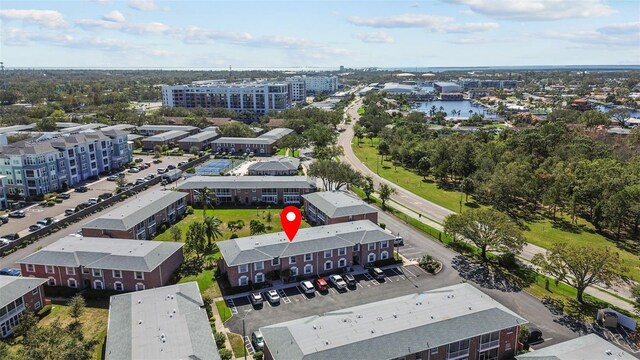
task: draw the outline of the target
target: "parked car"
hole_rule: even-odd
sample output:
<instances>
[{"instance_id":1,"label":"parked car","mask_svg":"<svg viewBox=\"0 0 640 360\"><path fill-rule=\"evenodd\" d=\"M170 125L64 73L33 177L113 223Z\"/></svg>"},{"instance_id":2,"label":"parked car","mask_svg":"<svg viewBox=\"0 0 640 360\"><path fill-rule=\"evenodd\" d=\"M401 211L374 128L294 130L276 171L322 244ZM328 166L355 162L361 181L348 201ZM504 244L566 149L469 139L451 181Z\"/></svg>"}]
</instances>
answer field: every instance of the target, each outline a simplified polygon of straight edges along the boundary
<instances>
[{"instance_id":1,"label":"parked car","mask_svg":"<svg viewBox=\"0 0 640 360\"><path fill-rule=\"evenodd\" d=\"M158 174L163 174L167 172L167 169L163 168L158 168L157 171Z\"/></svg>"},{"instance_id":2,"label":"parked car","mask_svg":"<svg viewBox=\"0 0 640 360\"><path fill-rule=\"evenodd\" d=\"M279 296L277 291L275 290L270 290L266 292L266 296L268 301L273 304L278 303L280 303L280 296Z\"/></svg>"},{"instance_id":3,"label":"parked car","mask_svg":"<svg viewBox=\"0 0 640 360\"><path fill-rule=\"evenodd\" d=\"M155 178L155 174L148 174L145 178L145 179L150 180L151 180Z\"/></svg>"},{"instance_id":4,"label":"parked car","mask_svg":"<svg viewBox=\"0 0 640 360\"><path fill-rule=\"evenodd\" d=\"M189 162L183 161L180 162L176 165L179 167L187 164Z\"/></svg>"},{"instance_id":5,"label":"parked car","mask_svg":"<svg viewBox=\"0 0 640 360\"><path fill-rule=\"evenodd\" d=\"M0 269L0 275L15 276L21 276L21 272L20 269L12 268L4 268Z\"/></svg>"},{"instance_id":6,"label":"parked car","mask_svg":"<svg viewBox=\"0 0 640 360\"><path fill-rule=\"evenodd\" d=\"M108 179L106 180L111 181L117 181L119 177L118 175L112 175L106 178Z\"/></svg>"},{"instance_id":7,"label":"parked car","mask_svg":"<svg viewBox=\"0 0 640 360\"><path fill-rule=\"evenodd\" d=\"M260 330L258 330L252 333L251 341L256 351L262 351L264 347L264 340Z\"/></svg>"},{"instance_id":8,"label":"parked car","mask_svg":"<svg viewBox=\"0 0 640 360\"><path fill-rule=\"evenodd\" d=\"M310 281L306 280L300 282L300 287L303 293L308 294L313 294L315 293L315 289L313 285Z\"/></svg>"},{"instance_id":9,"label":"parked car","mask_svg":"<svg viewBox=\"0 0 640 360\"><path fill-rule=\"evenodd\" d=\"M82 203L81 203L77 205L77 209L81 210L93 205L88 202L84 202Z\"/></svg>"},{"instance_id":10,"label":"parked car","mask_svg":"<svg viewBox=\"0 0 640 360\"><path fill-rule=\"evenodd\" d=\"M167 168L167 170L172 170L176 169L176 166L172 165L168 165Z\"/></svg>"},{"instance_id":11,"label":"parked car","mask_svg":"<svg viewBox=\"0 0 640 360\"><path fill-rule=\"evenodd\" d=\"M145 183L147 180L143 178L138 178L135 183L135 185L139 185Z\"/></svg>"},{"instance_id":12,"label":"parked car","mask_svg":"<svg viewBox=\"0 0 640 360\"><path fill-rule=\"evenodd\" d=\"M17 210L9 213L9 217L18 218L22 218L26 216L26 215L25 211L21 210Z\"/></svg>"},{"instance_id":13,"label":"parked car","mask_svg":"<svg viewBox=\"0 0 640 360\"><path fill-rule=\"evenodd\" d=\"M371 268L369 269L369 273L374 279L378 280L380 280L384 279L384 272L379 268Z\"/></svg>"},{"instance_id":14,"label":"parked car","mask_svg":"<svg viewBox=\"0 0 640 360\"><path fill-rule=\"evenodd\" d=\"M88 187L84 186L79 186L75 188L75 192L78 192L83 193L88 191Z\"/></svg>"},{"instance_id":15,"label":"parked car","mask_svg":"<svg viewBox=\"0 0 640 360\"><path fill-rule=\"evenodd\" d=\"M319 278L315 280L315 284L318 291L320 291L324 292L328 291L328 285L325 279L321 278Z\"/></svg>"},{"instance_id":16,"label":"parked car","mask_svg":"<svg viewBox=\"0 0 640 360\"><path fill-rule=\"evenodd\" d=\"M65 200L70 198L71 196L70 194L66 193L61 193L56 196L57 198Z\"/></svg>"},{"instance_id":17,"label":"parked car","mask_svg":"<svg viewBox=\"0 0 640 360\"><path fill-rule=\"evenodd\" d=\"M339 290L346 289L347 285L340 275L335 275L335 274L329 276L329 279L334 286Z\"/></svg>"},{"instance_id":18,"label":"parked car","mask_svg":"<svg viewBox=\"0 0 640 360\"><path fill-rule=\"evenodd\" d=\"M19 239L20 238L19 234L15 233L10 233L3 236L1 237L4 239L11 241L15 241Z\"/></svg>"},{"instance_id":19,"label":"parked car","mask_svg":"<svg viewBox=\"0 0 640 360\"><path fill-rule=\"evenodd\" d=\"M355 287L357 283L355 277L351 274L345 274L342 276L348 287Z\"/></svg>"},{"instance_id":20,"label":"parked car","mask_svg":"<svg viewBox=\"0 0 640 360\"><path fill-rule=\"evenodd\" d=\"M65 215L68 216L73 215L75 213L75 209L66 209L65 211Z\"/></svg>"},{"instance_id":21,"label":"parked car","mask_svg":"<svg viewBox=\"0 0 640 360\"><path fill-rule=\"evenodd\" d=\"M102 201L102 199L100 198L89 198L87 202L91 205L97 204L97 203Z\"/></svg>"},{"instance_id":22,"label":"parked car","mask_svg":"<svg viewBox=\"0 0 640 360\"><path fill-rule=\"evenodd\" d=\"M394 246L402 246L404 245L404 241L402 237L400 236L396 236L396 238L394 240Z\"/></svg>"},{"instance_id":23,"label":"parked car","mask_svg":"<svg viewBox=\"0 0 640 360\"><path fill-rule=\"evenodd\" d=\"M144 161L144 159L140 158L136 158L135 161L136 163L140 163Z\"/></svg>"},{"instance_id":24,"label":"parked car","mask_svg":"<svg viewBox=\"0 0 640 360\"><path fill-rule=\"evenodd\" d=\"M105 192L99 195L99 199L100 199L104 200L109 198L113 196L113 193L109 192Z\"/></svg>"},{"instance_id":25,"label":"parked car","mask_svg":"<svg viewBox=\"0 0 640 360\"><path fill-rule=\"evenodd\" d=\"M250 297L251 304L254 306L258 306L262 305L264 300L262 296L259 292L253 292L255 293L251 293L249 297Z\"/></svg>"},{"instance_id":26,"label":"parked car","mask_svg":"<svg viewBox=\"0 0 640 360\"><path fill-rule=\"evenodd\" d=\"M144 164L146 168L150 168L151 166L151 162L145 162Z\"/></svg>"},{"instance_id":27,"label":"parked car","mask_svg":"<svg viewBox=\"0 0 640 360\"><path fill-rule=\"evenodd\" d=\"M5 224L9 222L9 215L4 215L0 216L0 223Z\"/></svg>"},{"instance_id":28,"label":"parked car","mask_svg":"<svg viewBox=\"0 0 640 360\"><path fill-rule=\"evenodd\" d=\"M133 167L129 168L128 172L131 173L136 173L140 172L140 169L137 167Z\"/></svg>"},{"instance_id":29,"label":"parked car","mask_svg":"<svg viewBox=\"0 0 640 360\"><path fill-rule=\"evenodd\" d=\"M530 327L529 330L528 344L535 344L544 341L543 337L542 336L542 331L537 328L533 327Z\"/></svg>"},{"instance_id":30,"label":"parked car","mask_svg":"<svg viewBox=\"0 0 640 360\"><path fill-rule=\"evenodd\" d=\"M50 225L54 223L57 223L59 220L53 217L47 217L42 220L38 221L46 223L46 226Z\"/></svg>"},{"instance_id":31,"label":"parked car","mask_svg":"<svg viewBox=\"0 0 640 360\"><path fill-rule=\"evenodd\" d=\"M33 232L39 230L43 228L44 227L39 224L33 224L35 225L30 225L28 229L29 229L29 231Z\"/></svg>"}]
</instances>

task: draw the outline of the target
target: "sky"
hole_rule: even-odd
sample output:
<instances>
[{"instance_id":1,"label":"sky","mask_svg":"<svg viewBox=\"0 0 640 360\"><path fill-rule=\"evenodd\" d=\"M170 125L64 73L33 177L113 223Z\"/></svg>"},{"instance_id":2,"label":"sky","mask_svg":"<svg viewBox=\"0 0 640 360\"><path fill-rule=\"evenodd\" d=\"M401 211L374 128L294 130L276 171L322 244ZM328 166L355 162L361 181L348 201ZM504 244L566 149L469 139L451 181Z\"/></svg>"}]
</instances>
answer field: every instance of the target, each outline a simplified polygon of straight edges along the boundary
<instances>
[{"instance_id":1,"label":"sky","mask_svg":"<svg viewBox=\"0 0 640 360\"><path fill-rule=\"evenodd\" d=\"M0 60L8 67L119 68L302 68L313 69L347 67L441 67L555 65L640 65L640 0L464 0L386 1L382 0L298 1L235 1L87 0L60 0L20 1L2 0L0 7Z\"/></svg>"}]
</instances>

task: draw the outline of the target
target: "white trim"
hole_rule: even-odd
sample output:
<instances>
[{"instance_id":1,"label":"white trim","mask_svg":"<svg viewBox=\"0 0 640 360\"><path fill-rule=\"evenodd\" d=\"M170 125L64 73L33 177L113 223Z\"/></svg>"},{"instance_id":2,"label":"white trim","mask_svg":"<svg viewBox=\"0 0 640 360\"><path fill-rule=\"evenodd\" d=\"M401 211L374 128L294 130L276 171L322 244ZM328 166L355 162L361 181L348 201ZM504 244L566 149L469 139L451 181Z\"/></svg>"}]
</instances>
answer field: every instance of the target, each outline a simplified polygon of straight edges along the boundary
<instances>
[{"instance_id":1,"label":"white trim","mask_svg":"<svg viewBox=\"0 0 640 360\"><path fill-rule=\"evenodd\" d=\"M117 281L115 282L114 283L114 290L119 291L124 291L124 285L121 281ZM121 285L121 289L118 289L117 286L118 284Z\"/></svg>"},{"instance_id":2,"label":"white trim","mask_svg":"<svg viewBox=\"0 0 640 360\"><path fill-rule=\"evenodd\" d=\"M97 289L103 290L104 288L104 284L101 280L97 279L93 282L94 287L92 288ZM97 284L98 285L99 283L100 287L98 288Z\"/></svg>"},{"instance_id":3,"label":"white trim","mask_svg":"<svg viewBox=\"0 0 640 360\"><path fill-rule=\"evenodd\" d=\"M239 276L238 282L238 286L244 286L248 285L249 279L249 277L244 275L240 277ZM247 281L243 283L243 279Z\"/></svg>"},{"instance_id":4,"label":"white trim","mask_svg":"<svg viewBox=\"0 0 640 360\"><path fill-rule=\"evenodd\" d=\"M261 271L260 273L256 273L254 277L254 282L257 283L261 283L265 281L265 276ZM258 280L259 275L261 278L261 280Z\"/></svg>"},{"instance_id":5,"label":"white trim","mask_svg":"<svg viewBox=\"0 0 640 360\"><path fill-rule=\"evenodd\" d=\"M291 276L298 276L299 270L298 272L298 267L296 266L292 266L290 269L291 272Z\"/></svg>"},{"instance_id":6,"label":"white trim","mask_svg":"<svg viewBox=\"0 0 640 360\"><path fill-rule=\"evenodd\" d=\"M54 277L48 277L48 280L47 285L50 286L56 286L56 281ZM51 284L51 281L53 281L53 284Z\"/></svg>"},{"instance_id":7,"label":"white trim","mask_svg":"<svg viewBox=\"0 0 640 360\"><path fill-rule=\"evenodd\" d=\"M67 281L67 283L68 287L75 288L77 288L77 282L75 278L69 278ZM73 285L71 285L71 282L73 282Z\"/></svg>"},{"instance_id":8,"label":"white trim","mask_svg":"<svg viewBox=\"0 0 640 360\"><path fill-rule=\"evenodd\" d=\"M142 283L136 283L135 287L136 291L140 291L145 290L145 285Z\"/></svg>"},{"instance_id":9,"label":"white trim","mask_svg":"<svg viewBox=\"0 0 640 360\"><path fill-rule=\"evenodd\" d=\"M312 274L313 272L313 265L311 264L306 264L304 267L304 273L305 275ZM309 271L306 270L309 269Z\"/></svg>"},{"instance_id":10,"label":"white trim","mask_svg":"<svg viewBox=\"0 0 640 360\"><path fill-rule=\"evenodd\" d=\"M369 253L367 257L367 261L371 263L371 262L375 262L376 260L376 254L374 253Z\"/></svg>"},{"instance_id":11,"label":"white trim","mask_svg":"<svg viewBox=\"0 0 640 360\"><path fill-rule=\"evenodd\" d=\"M386 260L389 259L389 255L388 251L382 251L380 255L380 259L382 260Z\"/></svg>"},{"instance_id":12,"label":"white trim","mask_svg":"<svg viewBox=\"0 0 640 360\"><path fill-rule=\"evenodd\" d=\"M347 266L347 262L345 258L340 258L338 262L338 268L342 268Z\"/></svg>"}]
</instances>

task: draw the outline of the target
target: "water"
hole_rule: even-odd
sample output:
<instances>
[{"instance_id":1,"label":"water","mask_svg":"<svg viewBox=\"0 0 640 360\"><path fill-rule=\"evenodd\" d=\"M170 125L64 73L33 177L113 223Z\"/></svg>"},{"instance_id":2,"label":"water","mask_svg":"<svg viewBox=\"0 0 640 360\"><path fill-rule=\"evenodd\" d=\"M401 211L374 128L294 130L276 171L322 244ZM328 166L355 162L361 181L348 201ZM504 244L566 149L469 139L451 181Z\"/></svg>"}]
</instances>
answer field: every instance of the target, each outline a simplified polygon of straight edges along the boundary
<instances>
[{"instance_id":1,"label":"water","mask_svg":"<svg viewBox=\"0 0 640 360\"><path fill-rule=\"evenodd\" d=\"M442 107L447 114L447 117L452 117L469 118L471 110L471 115L475 113L482 115L486 118L497 118L497 115L481 105L474 105L470 100L456 101L446 101L434 100L436 101L417 102L412 106L412 110L428 113L434 105L438 111ZM455 115L451 114L453 110L457 111ZM456 114L460 110L460 115Z\"/></svg>"},{"instance_id":2,"label":"water","mask_svg":"<svg viewBox=\"0 0 640 360\"><path fill-rule=\"evenodd\" d=\"M611 108L604 105L597 104L599 105L595 105L595 109L596 109L604 113L610 112ZM636 118L640 118L640 111L629 110L629 113L630 117Z\"/></svg>"}]
</instances>

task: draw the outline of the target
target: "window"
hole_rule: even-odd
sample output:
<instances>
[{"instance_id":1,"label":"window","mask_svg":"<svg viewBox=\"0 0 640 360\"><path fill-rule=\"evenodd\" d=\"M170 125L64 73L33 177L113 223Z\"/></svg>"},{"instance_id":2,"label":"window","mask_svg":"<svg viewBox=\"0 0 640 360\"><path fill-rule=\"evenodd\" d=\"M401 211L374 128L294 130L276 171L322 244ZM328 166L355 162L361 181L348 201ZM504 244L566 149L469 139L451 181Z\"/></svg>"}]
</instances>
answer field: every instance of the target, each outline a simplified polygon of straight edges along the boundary
<instances>
[{"instance_id":1,"label":"window","mask_svg":"<svg viewBox=\"0 0 640 360\"><path fill-rule=\"evenodd\" d=\"M368 256L368 262L370 262L370 263L375 261L376 259L376 254L374 253L370 253Z\"/></svg>"},{"instance_id":2,"label":"window","mask_svg":"<svg viewBox=\"0 0 640 360\"><path fill-rule=\"evenodd\" d=\"M48 278L48 283L46 283L50 286L56 286L56 283L55 278L51 277Z\"/></svg>"},{"instance_id":3,"label":"window","mask_svg":"<svg viewBox=\"0 0 640 360\"><path fill-rule=\"evenodd\" d=\"M434 348L430 350L430 354L433 355L434 355L438 354L438 348Z\"/></svg>"},{"instance_id":4,"label":"window","mask_svg":"<svg viewBox=\"0 0 640 360\"><path fill-rule=\"evenodd\" d=\"M380 258L381 260L385 260L389 258L389 253L386 251L382 251L380 255Z\"/></svg>"},{"instance_id":5,"label":"window","mask_svg":"<svg viewBox=\"0 0 640 360\"><path fill-rule=\"evenodd\" d=\"M39 310L42 306L40 301L39 301L35 303L34 306L36 310Z\"/></svg>"},{"instance_id":6,"label":"window","mask_svg":"<svg viewBox=\"0 0 640 360\"><path fill-rule=\"evenodd\" d=\"M496 347L499 345L499 331L498 331L487 334L481 335L480 338L479 351L482 351Z\"/></svg>"},{"instance_id":7,"label":"window","mask_svg":"<svg viewBox=\"0 0 640 360\"><path fill-rule=\"evenodd\" d=\"M294 266L290 268L292 278L294 276L298 276L298 268Z\"/></svg>"},{"instance_id":8,"label":"window","mask_svg":"<svg viewBox=\"0 0 640 360\"><path fill-rule=\"evenodd\" d=\"M339 248L338 251L338 256L345 256L347 251L345 246L345 248Z\"/></svg>"},{"instance_id":9,"label":"window","mask_svg":"<svg viewBox=\"0 0 640 360\"><path fill-rule=\"evenodd\" d=\"M102 277L102 270L100 269L92 269L92 275L95 277Z\"/></svg>"},{"instance_id":10,"label":"window","mask_svg":"<svg viewBox=\"0 0 640 360\"><path fill-rule=\"evenodd\" d=\"M467 339L449 344L448 349L448 354L447 358L452 359L460 357L464 357L468 355L469 353L469 339Z\"/></svg>"},{"instance_id":11,"label":"window","mask_svg":"<svg viewBox=\"0 0 640 360\"><path fill-rule=\"evenodd\" d=\"M135 289L136 287L136 291L140 291L145 290L145 285L141 283L137 283Z\"/></svg>"},{"instance_id":12,"label":"window","mask_svg":"<svg viewBox=\"0 0 640 360\"><path fill-rule=\"evenodd\" d=\"M388 248L388 241L384 241L380 243L380 247L381 249Z\"/></svg>"},{"instance_id":13,"label":"window","mask_svg":"<svg viewBox=\"0 0 640 360\"><path fill-rule=\"evenodd\" d=\"M124 289L123 283L118 281L114 283L114 290L119 291L123 291Z\"/></svg>"},{"instance_id":14,"label":"window","mask_svg":"<svg viewBox=\"0 0 640 360\"><path fill-rule=\"evenodd\" d=\"M244 265L239 265L238 270L239 273L244 273L248 272L248 264L242 264Z\"/></svg>"},{"instance_id":15,"label":"window","mask_svg":"<svg viewBox=\"0 0 640 360\"><path fill-rule=\"evenodd\" d=\"M304 255L304 260L305 262L312 261L313 259L313 257L311 253L309 253Z\"/></svg>"},{"instance_id":16,"label":"window","mask_svg":"<svg viewBox=\"0 0 640 360\"><path fill-rule=\"evenodd\" d=\"M272 260L272 266L275 266L280 264L280 261L278 257L277 257L273 259Z\"/></svg>"},{"instance_id":17,"label":"window","mask_svg":"<svg viewBox=\"0 0 640 360\"><path fill-rule=\"evenodd\" d=\"M37 295L39 291L39 287L38 289L37 287L33 289L31 293L33 294L31 295Z\"/></svg>"},{"instance_id":18,"label":"window","mask_svg":"<svg viewBox=\"0 0 640 360\"><path fill-rule=\"evenodd\" d=\"M296 257L294 256L290 256L289 259L289 264L295 264L296 262Z\"/></svg>"},{"instance_id":19,"label":"window","mask_svg":"<svg viewBox=\"0 0 640 360\"><path fill-rule=\"evenodd\" d=\"M255 276L255 281L256 283L260 283L264 282L264 274L262 273L257 273Z\"/></svg>"},{"instance_id":20,"label":"window","mask_svg":"<svg viewBox=\"0 0 640 360\"><path fill-rule=\"evenodd\" d=\"M246 276L241 276L239 279L239 286L244 286L248 285L248 277Z\"/></svg>"},{"instance_id":21,"label":"window","mask_svg":"<svg viewBox=\"0 0 640 360\"><path fill-rule=\"evenodd\" d=\"M339 258L338 266L339 268L343 268L346 267L346 259L342 258L340 260Z\"/></svg>"},{"instance_id":22,"label":"window","mask_svg":"<svg viewBox=\"0 0 640 360\"><path fill-rule=\"evenodd\" d=\"M103 288L103 284L101 280L95 280L94 283L94 289L98 290L102 290Z\"/></svg>"},{"instance_id":23,"label":"window","mask_svg":"<svg viewBox=\"0 0 640 360\"><path fill-rule=\"evenodd\" d=\"M368 249L369 251L377 249L376 248L376 244L374 243L369 243L368 245Z\"/></svg>"},{"instance_id":24,"label":"window","mask_svg":"<svg viewBox=\"0 0 640 360\"><path fill-rule=\"evenodd\" d=\"M420 352L421 353L416 353L415 356L415 360L422 360L422 353Z\"/></svg>"},{"instance_id":25,"label":"window","mask_svg":"<svg viewBox=\"0 0 640 360\"><path fill-rule=\"evenodd\" d=\"M35 272L35 269L33 264L27 264L26 266L27 272Z\"/></svg>"},{"instance_id":26,"label":"window","mask_svg":"<svg viewBox=\"0 0 640 360\"><path fill-rule=\"evenodd\" d=\"M263 270L264 268L264 262L258 262L254 263L254 270L259 271L259 270Z\"/></svg>"},{"instance_id":27,"label":"window","mask_svg":"<svg viewBox=\"0 0 640 360\"><path fill-rule=\"evenodd\" d=\"M304 274L311 274L313 271L313 266L311 264L307 264L306 266L305 264L304 270Z\"/></svg>"},{"instance_id":28,"label":"window","mask_svg":"<svg viewBox=\"0 0 640 360\"><path fill-rule=\"evenodd\" d=\"M68 287L75 288L77 288L77 283L75 279L73 278L69 278L68 281Z\"/></svg>"},{"instance_id":29,"label":"window","mask_svg":"<svg viewBox=\"0 0 640 360\"><path fill-rule=\"evenodd\" d=\"M325 260L327 258L331 258L332 256L332 250L325 250L324 252L324 256Z\"/></svg>"},{"instance_id":30,"label":"window","mask_svg":"<svg viewBox=\"0 0 640 360\"><path fill-rule=\"evenodd\" d=\"M134 278L137 280L144 280L144 274L145 273L136 271L134 274Z\"/></svg>"},{"instance_id":31,"label":"window","mask_svg":"<svg viewBox=\"0 0 640 360\"><path fill-rule=\"evenodd\" d=\"M45 272L48 273L52 274L56 272L54 272L54 267L49 265L46 265L45 268Z\"/></svg>"},{"instance_id":32,"label":"window","mask_svg":"<svg viewBox=\"0 0 640 360\"><path fill-rule=\"evenodd\" d=\"M329 260L324 263L324 270L331 270L333 266L333 265L332 261Z\"/></svg>"},{"instance_id":33,"label":"window","mask_svg":"<svg viewBox=\"0 0 640 360\"><path fill-rule=\"evenodd\" d=\"M82 271L83 274L90 274L90 270L87 268L83 268Z\"/></svg>"},{"instance_id":34,"label":"window","mask_svg":"<svg viewBox=\"0 0 640 360\"><path fill-rule=\"evenodd\" d=\"M121 270L113 270L112 273L113 277L116 278L122 278L122 274Z\"/></svg>"},{"instance_id":35,"label":"window","mask_svg":"<svg viewBox=\"0 0 640 360\"><path fill-rule=\"evenodd\" d=\"M65 270L66 271L66 275L75 275L75 268L71 267L66 267Z\"/></svg>"}]
</instances>

